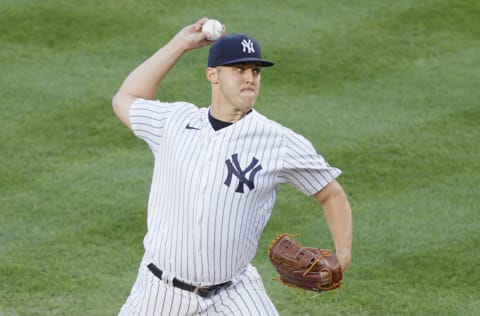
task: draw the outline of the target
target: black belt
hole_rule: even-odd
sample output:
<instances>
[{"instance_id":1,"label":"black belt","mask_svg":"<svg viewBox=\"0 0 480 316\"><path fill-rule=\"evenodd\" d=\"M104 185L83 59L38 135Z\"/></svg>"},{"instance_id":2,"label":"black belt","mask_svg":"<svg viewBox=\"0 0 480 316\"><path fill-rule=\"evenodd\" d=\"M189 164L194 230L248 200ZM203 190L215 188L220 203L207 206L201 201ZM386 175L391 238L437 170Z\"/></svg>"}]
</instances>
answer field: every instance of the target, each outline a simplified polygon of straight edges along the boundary
<instances>
[{"instance_id":1,"label":"black belt","mask_svg":"<svg viewBox=\"0 0 480 316\"><path fill-rule=\"evenodd\" d=\"M197 287L183 282L175 278L173 280L173 286L184 290L192 292L202 297L207 298L217 294L221 289L229 286L233 283L231 281L206 287ZM160 279L162 279L163 271L158 268L154 263L150 263L147 267L154 275Z\"/></svg>"}]
</instances>

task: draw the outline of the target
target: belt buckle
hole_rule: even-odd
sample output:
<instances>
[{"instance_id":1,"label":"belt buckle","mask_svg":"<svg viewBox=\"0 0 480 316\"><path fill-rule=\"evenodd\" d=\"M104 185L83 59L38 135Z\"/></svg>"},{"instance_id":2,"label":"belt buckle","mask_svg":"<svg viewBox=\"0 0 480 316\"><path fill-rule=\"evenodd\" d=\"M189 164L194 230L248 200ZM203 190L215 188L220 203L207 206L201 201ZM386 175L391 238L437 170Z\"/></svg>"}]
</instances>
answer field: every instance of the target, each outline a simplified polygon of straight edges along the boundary
<instances>
[{"instance_id":1,"label":"belt buckle","mask_svg":"<svg viewBox=\"0 0 480 316\"><path fill-rule=\"evenodd\" d=\"M195 287L195 290L194 288L193 293L202 297L207 298L211 296L213 291L214 293L216 289L214 289L203 287Z\"/></svg>"},{"instance_id":2,"label":"belt buckle","mask_svg":"<svg viewBox=\"0 0 480 316\"><path fill-rule=\"evenodd\" d=\"M218 294L218 293L221 289L229 287L232 283L231 281L225 283L211 286L207 287L195 287L192 292L195 294L205 298L208 298L214 295Z\"/></svg>"},{"instance_id":3,"label":"belt buckle","mask_svg":"<svg viewBox=\"0 0 480 316\"><path fill-rule=\"evenodd\" d=\"M192 292L197 295L199 295L198 292L200 288L201 287L195 287L193 291Z\"/></svg>"}]
</instances>

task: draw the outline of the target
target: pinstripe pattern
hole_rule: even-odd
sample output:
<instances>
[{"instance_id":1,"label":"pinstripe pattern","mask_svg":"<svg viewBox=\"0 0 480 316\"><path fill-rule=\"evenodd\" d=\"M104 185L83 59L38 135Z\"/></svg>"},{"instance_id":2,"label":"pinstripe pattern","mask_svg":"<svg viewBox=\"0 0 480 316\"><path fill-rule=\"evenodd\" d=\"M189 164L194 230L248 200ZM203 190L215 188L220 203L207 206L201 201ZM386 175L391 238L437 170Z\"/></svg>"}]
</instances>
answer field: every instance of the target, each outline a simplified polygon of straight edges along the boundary
<instances>
[{"instance_id":1,"label":"pinstripe pattern","mask_svg":"<svg viewBox=\"0 0 480 316\"><path fill-rule=\"evenodd\" d=\"M254 110L238 122L215 132L208 120L208 109L181 102L167 103L139 99L130 107L130 123L136 136L146 141L155 156L155 161L148 207L147 224L148 231L144 239L145 255L144 260L153 262L169 276L197 285L210 285L229 281L248 267L256 252L258 240L271 215L279 184L290 183L304 193L310 195L316 193L340 174L340 170L329 166L322 156L318 155L309 141L285 127L266 118ZM244 289L240 284L226 294L216 296L224 302L216 306L219 312L233 314L220 308L227 306L234 311L243 311L247 308L261 308L263 304L272 305L265 293L256 299L257 291L251 291L252 280ZM148 303L142 301L139 305L148 310L155 302L160 294L152 289L145 293ZM168 291L166 300L175 300L174 291ZM256 168L255 176L248 172L248 165ZM260 312L250 311L249 315L269 315ZM259 286L264 289L259 278Z\"/></svg>"}]
</instances>

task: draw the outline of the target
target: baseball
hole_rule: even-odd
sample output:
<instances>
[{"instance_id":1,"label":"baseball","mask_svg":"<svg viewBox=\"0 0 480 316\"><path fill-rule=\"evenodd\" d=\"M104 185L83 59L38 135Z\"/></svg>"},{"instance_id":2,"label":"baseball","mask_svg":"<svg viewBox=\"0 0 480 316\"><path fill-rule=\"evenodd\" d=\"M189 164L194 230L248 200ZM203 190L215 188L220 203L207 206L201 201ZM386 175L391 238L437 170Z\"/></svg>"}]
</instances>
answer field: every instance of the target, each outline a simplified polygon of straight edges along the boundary
<instances>
[{"instance_id":1,"label":"baseball","mask_svg":"<svg viewBox=\"0 0 480 316\"><path fill-rule=\"evenodd\" d=\"M205 22L205 23L202 28L202 32L208 33L207 34L207 39L211 41L214 41L221 37L223 33L223 25L218 21L214 19L210 19Z\"/></svg>"}]
</instances>

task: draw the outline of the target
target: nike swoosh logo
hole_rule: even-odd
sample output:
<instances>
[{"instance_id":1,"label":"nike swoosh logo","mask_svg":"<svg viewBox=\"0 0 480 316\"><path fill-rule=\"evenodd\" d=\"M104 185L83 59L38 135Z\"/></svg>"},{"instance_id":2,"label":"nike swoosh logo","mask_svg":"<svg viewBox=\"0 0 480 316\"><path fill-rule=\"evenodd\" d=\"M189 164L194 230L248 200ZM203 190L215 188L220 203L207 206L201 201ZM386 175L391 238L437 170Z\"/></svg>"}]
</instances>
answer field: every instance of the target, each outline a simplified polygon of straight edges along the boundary
<instances>
[{"instance_id":1,"label":"nike swoosh logo","mask_svg":"<svg viewBox=\"0 0 480 316\"><path fill-rule=\"evenodd\" d=\"M194 127L192 126L188 123L185 128L187 129L196 130L200 130L200 128Z\"/></svg>"}]
</instances>

